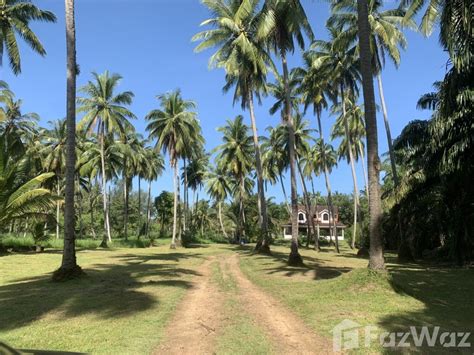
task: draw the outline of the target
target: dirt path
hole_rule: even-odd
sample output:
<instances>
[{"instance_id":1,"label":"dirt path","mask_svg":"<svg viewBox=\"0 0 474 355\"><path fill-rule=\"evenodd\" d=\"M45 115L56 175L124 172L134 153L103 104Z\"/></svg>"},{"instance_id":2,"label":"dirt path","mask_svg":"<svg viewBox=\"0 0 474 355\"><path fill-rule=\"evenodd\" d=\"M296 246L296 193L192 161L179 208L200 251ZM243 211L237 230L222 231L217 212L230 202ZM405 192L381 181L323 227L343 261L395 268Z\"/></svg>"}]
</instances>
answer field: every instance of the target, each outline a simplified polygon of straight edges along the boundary
<instances>
[{"instance_id":1,"label":"dirt path","mask_svg":"<svg viewBox=\"0 0 474 355\"><path fill-rule=\"evenodd\" d=\"M214 354L216 334L218 333L224 315L223 308L223 293L212 283L211 266L216 257L212 257L205 261L204 264L196 271L201 275L194 278L193 282L193 286L184 299L178 307L165 333L165 341L155 352L155 354Z\"/></svg>"},{"instance_id":2,"label":"dirt path","mask_svg":"<svg viewBox=\"0 0 474 355\"><path fill-rule=\"evenodd\" d=\"M226 297L237 298L245 311L254 321L256 325L264 332L278 354L317 354L332 353L332 343L317 335L310 329L296 316L278 301L248 280L240 269L239 255L220 255L207 260L198 271L201 275L194 280L195 287L190 290L178 308L165 334L165 342L157 349L156 354L214 354L217 337L226 324L226 310L224 304ZM216 259L219 263L223 279L232 278L237 286L237 292L226 293L221 290L212 282L211 265Z\"/></svg>"},{"instance_id":3,"label":"dirt path","mask_svg":"<svg viewBox=\"0 0 474 355\"><path fill-rule=\"evenodd\" d=\"M255 319L257 323L265 332L277 349L277 353L286 354L313 354L332 353L332 344L325 339L315 334L315 332L308 328L304 323L277 300L253 284L242 272L239 265L239 257L235 255L220 261L230 264L226 269L230 271L237 284L240 291L239 295L241 304L243 304L247 312Z\"/></svg>"}]
</instances>

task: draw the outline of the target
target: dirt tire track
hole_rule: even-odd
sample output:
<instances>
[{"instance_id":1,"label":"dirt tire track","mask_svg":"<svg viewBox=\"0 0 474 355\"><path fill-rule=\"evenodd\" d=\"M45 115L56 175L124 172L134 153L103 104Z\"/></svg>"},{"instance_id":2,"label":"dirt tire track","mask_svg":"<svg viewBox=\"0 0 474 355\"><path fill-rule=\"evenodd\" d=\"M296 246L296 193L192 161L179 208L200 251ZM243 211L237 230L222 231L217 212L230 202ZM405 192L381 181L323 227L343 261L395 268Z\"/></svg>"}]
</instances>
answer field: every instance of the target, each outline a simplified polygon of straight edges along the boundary
<instances>
[{"instance_id":1,"label":"dirt tire track","mask_svg":"<svg viewBox=\"0 0 474 355\"><path fill-rule=\"evenodd\" d=\"M203 265L196 271L200 274L194 278L192 282L194 286L188 291L184 298L178 306L172 318L165 331L164 338L164 342L155 350L154 354L213 354L215 347L215 339L219 332L224 316L224 311L223 306L224 296L212 282L212 275L211 264L217 258L211 257L203 263Z\"/></svg>"},{"instance_id":2,"label":"dirt tire track","mask_svg":"<svg viewBox=\"0 0 474 355\"><path fill-rule=\"evenodd\" d=\"M243 273L240 268L239 259L238 254L224 259L220 259L220 263L227 263L228 267L221 266L221 269L230 271L239 289L238 297L246 312L255 319L256 323L267 335L274 345L275 353L286 354L316 354L333 353L332 344L327 340L319 336L277 300L252 283Z\"/></svg>"}]
</instances>

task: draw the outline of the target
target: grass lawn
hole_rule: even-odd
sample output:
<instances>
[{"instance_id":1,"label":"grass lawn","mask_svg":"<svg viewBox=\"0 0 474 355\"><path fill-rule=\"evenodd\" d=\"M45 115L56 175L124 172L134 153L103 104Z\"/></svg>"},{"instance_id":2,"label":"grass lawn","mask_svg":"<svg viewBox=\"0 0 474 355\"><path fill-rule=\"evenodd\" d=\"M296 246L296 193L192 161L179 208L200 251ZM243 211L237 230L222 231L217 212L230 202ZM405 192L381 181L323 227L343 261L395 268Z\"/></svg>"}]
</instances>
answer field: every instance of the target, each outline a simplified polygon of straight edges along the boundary
<instances>
[{"instance_id":1,"label":"grass lawn","mask_svg":"<svg viewBox=\"0 0 474 355\"><path fill-rule=\"evenodd\" d=\"M54 251L37 254L17 254L0 257L0 339L17 348L74 351L97 353L148 353L160 342L163 330L176 305L190 286L190 280L206 256L223 250L212 246L171 251L167 245L145 249L85 250L78 252L78 261L88 274L85 278L57 285L50 281L52 271L59 266L61 258L60 252Z\"/></svg>"},{"instance_id":2,"label":"grass lawn","mask_svg":"<svg viewBox=\"0 0 474 355\"><path fill-rule=\"evenodd\" d=\"M387 255L389 274L385 277L375 276L366 269L368 260L357 258L350 249L343 249L339 256L331 250L325 249L318 254L314 250L300 249L307 267L297 268L286 266L288 246L272 246L273 257L253 255L248 251L242 252L241 267L247 277L280 300L296 313L319 334L332 338L331 329L344 319L350 319L362 325L374 325L383 331L409 331L409 326L440 326L441 331L474 331L474 269L442 268L416 264L396 264L394 255ZM384 350L374 342L372 350L379 351ZM363 354L368 349L361 349ZM472 335L470 343L474 342ZM468 352L472 354L472 347Z\"/></svg>"},{"instance_id":3,"label":"grass lawn","mask_svg":"<svg viewBox=\"0 0 474 355\"><path fill-rule=\"evenodd\" d=\"M348 248L338 255L328 249L318 253L312 250L300 249L307 267L293 268L285 266L289 246L272 246L273 256L252 255L250 248L221 245L205 245L194 248L170 250L167 245L150 248L134 248L82 250L78 252L78 261L88 274L85 278L60 284L50 282L51 273L60 263L61 253L54 250L38 254L29 253L0 256L0 340L18 348L88 352L96 354L149 354L162 340L165 328L178 303L191 286L191 280L207 256L237 252L241 255L240 265L247 277L292 310L319 334L331 339L331 329L345 318L363 325L375 325L386 331L407 331L409 326L434 325L450 331L472 331L474 327L474 270L444 268L414 264L396 264L393 257L388 256L389 275L385 277L375 276L366 269L367 260L358 258ZM237 297L240 291L227 270L223 270L217 261L212 263L212 280L224 294L226 322L217 340L216 349L217 354L244 353L269 353L276 348ZM370 351L385 350L375 344Z\"/></svg>"}]
</instances>

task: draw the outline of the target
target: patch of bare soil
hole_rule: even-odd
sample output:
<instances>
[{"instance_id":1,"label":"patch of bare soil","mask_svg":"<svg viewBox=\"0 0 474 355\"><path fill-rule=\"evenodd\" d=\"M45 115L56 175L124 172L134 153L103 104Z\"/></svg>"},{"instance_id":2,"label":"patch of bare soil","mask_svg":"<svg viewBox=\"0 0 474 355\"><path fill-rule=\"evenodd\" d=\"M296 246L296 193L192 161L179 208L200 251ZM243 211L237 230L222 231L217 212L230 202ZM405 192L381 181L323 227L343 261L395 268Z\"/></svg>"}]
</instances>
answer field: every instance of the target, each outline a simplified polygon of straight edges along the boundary
<instances>
[{"instance_id":1,"label":"patch of bare soil","mask_svg":"<svg viewBox=\"0 0 474 355\"><path fill-rule=\"evenodd\" d=\"M223 295L216 286L212 283L211 264L216 258L210 258L197 270L199 275L194 278L192 287L178 307L172 319L165 332L164 341L154 352L156 354L213 354L215 347L215 340L224 318Z\"/></svg>"},{"instance_id":2,"label":"patch of bare soil","mask_svg":"<svg viewBox=\"0 0 474 355\"><path fill-rule=\"evenodd\" d=\"M274 345L276 353L285 354L315 354L332 353L332 343L319 336L277 300L272 297L255 285L244 275L240 269L238 255L235 255L219 261L227 263L229 267L221 267L221 269L230 271L239 289L238 297L241 297L241 303L245 309L255 320L257 324L267 335Z\"/></svg>"}]
</instances>

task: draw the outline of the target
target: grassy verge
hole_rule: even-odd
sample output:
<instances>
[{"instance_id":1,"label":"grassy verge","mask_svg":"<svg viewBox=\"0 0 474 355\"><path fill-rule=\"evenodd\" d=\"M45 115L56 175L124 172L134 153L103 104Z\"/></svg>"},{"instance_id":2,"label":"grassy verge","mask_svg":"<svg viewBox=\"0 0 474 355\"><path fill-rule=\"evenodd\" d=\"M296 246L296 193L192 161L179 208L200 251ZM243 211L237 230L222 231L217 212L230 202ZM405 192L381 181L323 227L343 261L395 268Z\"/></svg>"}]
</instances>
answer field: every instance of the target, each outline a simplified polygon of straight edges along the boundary
<instances>
[{"instance_id":1,"label":"grassy verge","mask_svg":"<svg viewBox=\"0 0 474 355\"><path fill-rule=\"evenodd\" d=\"M74 351L98 354L149 353L160 342L164 328L176 305L190 286L190 280L206 255L222 251L212 245L200 248L170 250L167 246L143 249L85 250L78 252L78 261L88 274L85 278L62 284L50 282L51 272L60 265L61 254L57 250L34 255L16 254L0 257L0 339L14 347L32 349Z\"/></svg>"},{"instance_id":2,"label":"grassy verge","mask_svg":"<svg viewBox=\"0 0 474 355\"><path fill-rule=\"evenodd\" d=\"M345 319L351 320L363 325L376 325L381 332L410 331L409 326L440 326L442 331L472 331L473 325L474 304L470 296L474 287L474 270L442 269L413 264L401 265L393 262L393 258L389 258L389 273L384 275L375 274L366 270L367 260L357 258L349 249L338 255L328 250L318 253L311 250L300 250L307 266L300 268L291 268L286 266L288 247L273 246L273 258L243 253L241 260L241 266L246 275L254 282L270 293L277 297L321 335L332 338L332 328ZM384 351L377 341L373 341L371 351ZM438 342L438 351L443 351ZM363 348L359 351L363 353L368 350Z\"/></svg>"}]
</instances>

